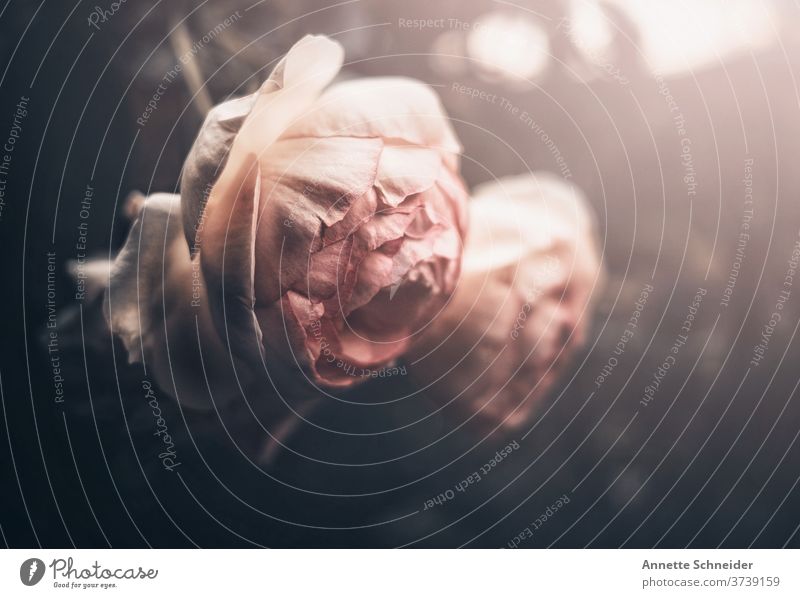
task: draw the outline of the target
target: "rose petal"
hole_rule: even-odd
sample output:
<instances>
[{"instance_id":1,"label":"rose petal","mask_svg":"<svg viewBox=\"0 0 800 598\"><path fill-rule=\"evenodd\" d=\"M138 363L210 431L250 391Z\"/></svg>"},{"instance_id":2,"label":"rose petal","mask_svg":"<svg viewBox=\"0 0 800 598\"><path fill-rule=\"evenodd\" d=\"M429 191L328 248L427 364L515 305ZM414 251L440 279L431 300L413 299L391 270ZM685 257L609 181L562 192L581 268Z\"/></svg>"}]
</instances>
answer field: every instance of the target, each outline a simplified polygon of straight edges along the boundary
<instances>
[{"instance_id":1,"label":"rose petal","mask_svg":"<svg viewBox=\"0 0 800 598\"><path fill-rule=\"evenodd\" d=\"M334 226L345 218L358 194L365 195L371 191L382 146L381 140L360 140L349 138L329 138L321 140L299 139L278 142L266 157L275 156L275 161L270 164L271 174L263 178L262 195L262 210L259 219L256 241L257 270L276 274L256 277L256 297L261 304L276 301L288 289L302 287L308 274L309 254L322 249L325 225ZM300 157L293 152L294 162L289 163L278 155L280 148L296 152L299 147L306 148ZM315 273L318 279L327 276L333 284L337 279L335 270ZM260 162L265 165L269 162L266 158ZM320 179L319 172L328 173Z\"/></svg>"},{"instance_id":2,"label":"rose petal","mask_svg":"<svg viewBox=\"0 0 800 598\"><path fill-rule=\"evenodd\" d=\"M449 154L460 154L461 148L441 106L438 97L432 89L419 81L397 77L376 77L343 82L334 85L324 92L316 106L286 131L285 137L328 136L380 137L387 141L394 140L425 147L434 148Z\"/></svg>"},{"instance_id":3,"label":"rose petal","mask_svg":"<svg viewBox=\"0 0 800 598\"><path fill-rule=\"evenodd\" d=\"M363 196L370 190L375 180L383 147L381 139L360 139L345 137L309 138L279 140L260 157L265 205L278 202L288 204L297 211L310 211L327 226L331 226L344 218L354 200Z\"/></svg>"},{"instance_id":4,"label":"rose petal","mask_svg":"<svg viewBox=\"0 0 800 598\"><path fill-rule=\"evenodd\" d=\"M210 111L184 164L181 182L181 194L184 217L184 230L191 247L195 243L195 232L211 188L223 171L227 160L243 160L249 155L257 155L270 146L289 125L311 105L339 71L343 60L343 50L338 43L323 36L307 35L296 43L276 67L257 93L223 103ZM238 135L239 130L247 131L247 135Z\"/></svg>"},{"instance_id":5,"label":"rose petal","mask_svg":"<svg viewBox=\"0 0 800 598\"><path fill-rule=\"evenodd\" d=\"M214 325L205 283L199 268L190 258L189 249L181 229L181 208L179 195L154 194L144 201L124 245L113 264L104 307L111 331L120 336L132 362L145 362L148 375L165 392L189 406L209 407L211 392L216 400L223 401L238 394L239 382L245 383L250 376L246 368L235 373L226 348ZM206 386L206 377L197 375L204 368L210 388Z\"/></svg>"},{"instance_id":6,"label":"rose petal","mask_svg":"<svg viewBox=\"0 0 800 598\"><path fill-rule=\"evenodd\" d=\"M261 332L254 313L255 299L254 281L255 277L255 232L259 202L260 178L257 165L240 162L239 166L247 171L233 173L220 179L212 189L198 238L200 245L199 254L204 276L209 286L211 306L222 335L238 355L247 360L255 360L260 355ZM229 163L226 167L226 174L230 173L235 163Z\"/></svg>"},{"instance_id":7,"label":"rose petal","mask_svg":"<svg viewBox=\"0 0 800 598\"><path fill-rule=\"evenodd\" d=\"M442 168L440 159L434 150L411 146L397 146L387 145L384 149L380 160L377 178L375 185L379 192L382 201L392 207L396 207L407 197L424 191L431 188L436 182Z\"/></svg>"},{"instance_id":8,"label":"rose petal","mask_svg":"<svg viewBox=\"0 0 800 598\"><path fill-rule=\"evenodd\" d=\"M143 362L143 347L151 339L163 334L159 329L163 321L160 316L165 265L177 259L188 259L188 250L175 240L184 241L180 235L180 196L164 193L150 195L144 203L111 269L109 289L105 306L107 319L113 332L120 337L129 355L129 362Z\"/></svg>"},{"instance_id":9,"label":"rose petal","mask_svg":"<svg viewBox=\"0 0 800 598\"><path fill-rule=\"evenodd\" d=\"M211 188L224 167L230 147L245 118L254 105L256 93L245 97L228 101L216 106L209 112L193 145L184 163L181 179L181 194L184 232L190 247L194 248L196 238L196 230Z\"/></svg>"}]
</instances>

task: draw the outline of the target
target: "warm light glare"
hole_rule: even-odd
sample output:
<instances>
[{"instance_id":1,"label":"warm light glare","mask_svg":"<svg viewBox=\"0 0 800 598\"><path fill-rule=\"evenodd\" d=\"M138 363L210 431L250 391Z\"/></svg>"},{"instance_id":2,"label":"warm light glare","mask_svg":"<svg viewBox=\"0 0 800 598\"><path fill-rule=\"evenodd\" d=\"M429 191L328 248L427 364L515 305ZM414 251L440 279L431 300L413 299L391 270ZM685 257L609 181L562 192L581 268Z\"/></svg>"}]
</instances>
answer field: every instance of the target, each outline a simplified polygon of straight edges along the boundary
<instances>
[{"instance_id":1,"label":"warm light glare","mask_svg":"<svg viewBox=\"0 0 800 598\"><path fill-rule=\"evenodd\" d=\"M513 79L530 79L543 71L550 55L548 38L542 28L529 19L518 15L511 16L502 12L494 12L482 17L476 24L467 41L468 54L478 62L481 67L490 73Z\"/></svg>"},{"instance_id":2,"label":"warm light glare","mask_svg":"<svg viewBox=\"0 0 800 598\"><path fill-rule=\"evenodd\" d=\"M641 35L641 49L649 69L665 74L715 64L732 54L763 46L777 35L776 15L771 4L749 0L651 0L645 3L638 0L610 0L622 8L634 21Z\"/></svg>"}]
</instances>

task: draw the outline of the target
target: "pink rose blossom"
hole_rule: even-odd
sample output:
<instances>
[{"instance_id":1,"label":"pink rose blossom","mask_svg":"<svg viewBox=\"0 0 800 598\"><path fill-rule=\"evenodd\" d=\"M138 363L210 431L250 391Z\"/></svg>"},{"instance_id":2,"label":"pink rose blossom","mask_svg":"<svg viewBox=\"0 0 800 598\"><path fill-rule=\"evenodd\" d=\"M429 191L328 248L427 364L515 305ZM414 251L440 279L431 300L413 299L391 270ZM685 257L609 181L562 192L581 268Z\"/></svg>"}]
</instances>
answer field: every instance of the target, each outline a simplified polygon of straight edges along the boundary
<instances>
[{"instance_id":1,"label":"pink rose blossom","mask_svg":"<svg viewBox=\"0 0 800 598\"><path fill-rule=\"evenodd\" d=\"M460 146L433 90L418 81L401 78L364 78L329 85L342 66L343 52L339 44L323 36L307 36L294 45L256 94L222 103L210 112L184 165L180 198L162 193L137 204L138 220L111 273L109 320L135 360L159 361L156 372L161 384L171 389L177 365L166 350L187 354L185 368L177 373L194 394L206 394L195 366L201 350L225 388L233 392L246 373L276 366L284 372L300 367L315 384L345 387L361 380L352 371L384 366L401 357L448 300L459 278L463 238L467 226L466 191L458 175Z\"/></svg>"},{"instance_id":2,"label":"pink rose blossom","mask_svg":"<svg viewBox=\"0 0 800 598\"><path fill-rule=\"evenodd\" d=\"M592 222L584 199L578 190L551 175L509 177L477 188L470 206L470 227L461 280L449 305L414 350L409 370L428 391L464 409L468 417L476 415L499 425L514 426L526 421L540 397L550 386L585 339L590 317L589 307L601 275Z\"/></svg>"}]
</instances>

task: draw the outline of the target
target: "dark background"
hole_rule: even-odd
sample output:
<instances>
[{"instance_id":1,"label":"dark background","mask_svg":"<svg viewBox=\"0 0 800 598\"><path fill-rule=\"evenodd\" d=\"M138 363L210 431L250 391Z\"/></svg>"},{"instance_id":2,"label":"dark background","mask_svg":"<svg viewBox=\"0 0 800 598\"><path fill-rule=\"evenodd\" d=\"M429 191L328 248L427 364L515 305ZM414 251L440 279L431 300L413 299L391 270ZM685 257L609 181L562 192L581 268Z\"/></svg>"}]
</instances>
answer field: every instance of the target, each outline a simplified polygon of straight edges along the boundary
<instances>
[{"instance_id":1,"label":"dark background","mask_svg":"<svg viewBox=\"0 0 800 598\"><path fill-rule=\"evenodd\" d=\"M697 182L697 195L688 196L679 135L657 82L638 52L636 24L609 8L617 32L615 62L630 82L626 86L606 76L579 80L572 72L592 70L555 26L567 3L520 1L520 9L491 2L393 2L367 0L331 7L323 2L237 2L126 2L97 32L86 23L95 4L62 1L6 2L0 11L0 139L5 140L21 95L31 99L14 152L0 228L2 246L0 540L10 547L353 546L505 546L566 493L570 499L521 547L761 547L800 546L798 343L800 289L793 290L759 368L747 366L775 304L800 226L800 93L799 12L778 2L773 42L720 58L708 66L669 74L664 80L685 118ZM214 414L195 413L160 399L181 459L180 476L161 468L137 368L127 366L120 346L97 329L98 305L75 302L64 262L74 258L80 203L88 182L95 188L88 235L94 255L107 256L120 246L127 228L120 206L129 191L176 190L180 167L202 120L206 104L254 89L267 74L263 68L306 32L334 34L346 47L349 75L404 74L436 85L465 147L464 175L469 184L533 169L561 173L551 151L531 130L493 106L451 92L453 81L498 92L533 115L554 140L598 218L607 282L599 301L589 345L522 431L495 430L448 409L426 418L436 407L428 398L371 406L408 391L407 380L370 383L345 396L360 405L325 404L312 417L318 426L350 432L346 436L303 425L289 443L306 457L285 452L271 468L258 468L260 436L244 423L231 441ZM399 29L398 18L456 17L468 21L495 9L537 21L551 38L551 63L532 85L484 79L469 63L455 76L437 67L429 55L438 32ZM178 53L169 33L180 21L195 40L238 9L244 17L197 53L206 86L199 91L185 77L172 82L145 128L135 122ZM66 382L66 402L54 403L51 368L44 346L48 250L58 255L59 350ZM639 407L642 390L671 347L698 286L709 289L690 337L651 406ZM743 265L728 308L719 306L741 232L745 158L752 158L755 213ZM644 283L655 286L636 334L613 374L595 393L594 379L613 351ZM474 487L435 509L422 510L425 502L457 484L514 439L521 446Z\"/></svg>"}]
</instances>

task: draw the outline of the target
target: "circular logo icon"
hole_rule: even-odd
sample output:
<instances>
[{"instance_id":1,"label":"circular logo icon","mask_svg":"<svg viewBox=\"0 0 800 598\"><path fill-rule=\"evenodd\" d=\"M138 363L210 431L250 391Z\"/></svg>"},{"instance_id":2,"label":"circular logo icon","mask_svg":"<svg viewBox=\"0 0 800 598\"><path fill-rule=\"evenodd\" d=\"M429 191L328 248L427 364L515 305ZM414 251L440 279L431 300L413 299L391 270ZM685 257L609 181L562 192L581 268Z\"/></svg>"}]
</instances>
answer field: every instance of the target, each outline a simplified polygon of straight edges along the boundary
<instances>
[{"instance_id":1,"label":"circular logo icon","mask_svg":"<svg viewBox=\"0 0 800 598\"><path fill-rule=\"evenodd\" d=\"M30 558L23 562L20 568L20 578L23 584L27 586L33 586L40 582L44 575L45 571L45 565L43 561L37 558Z\"/></svg>"}]
</instances>

